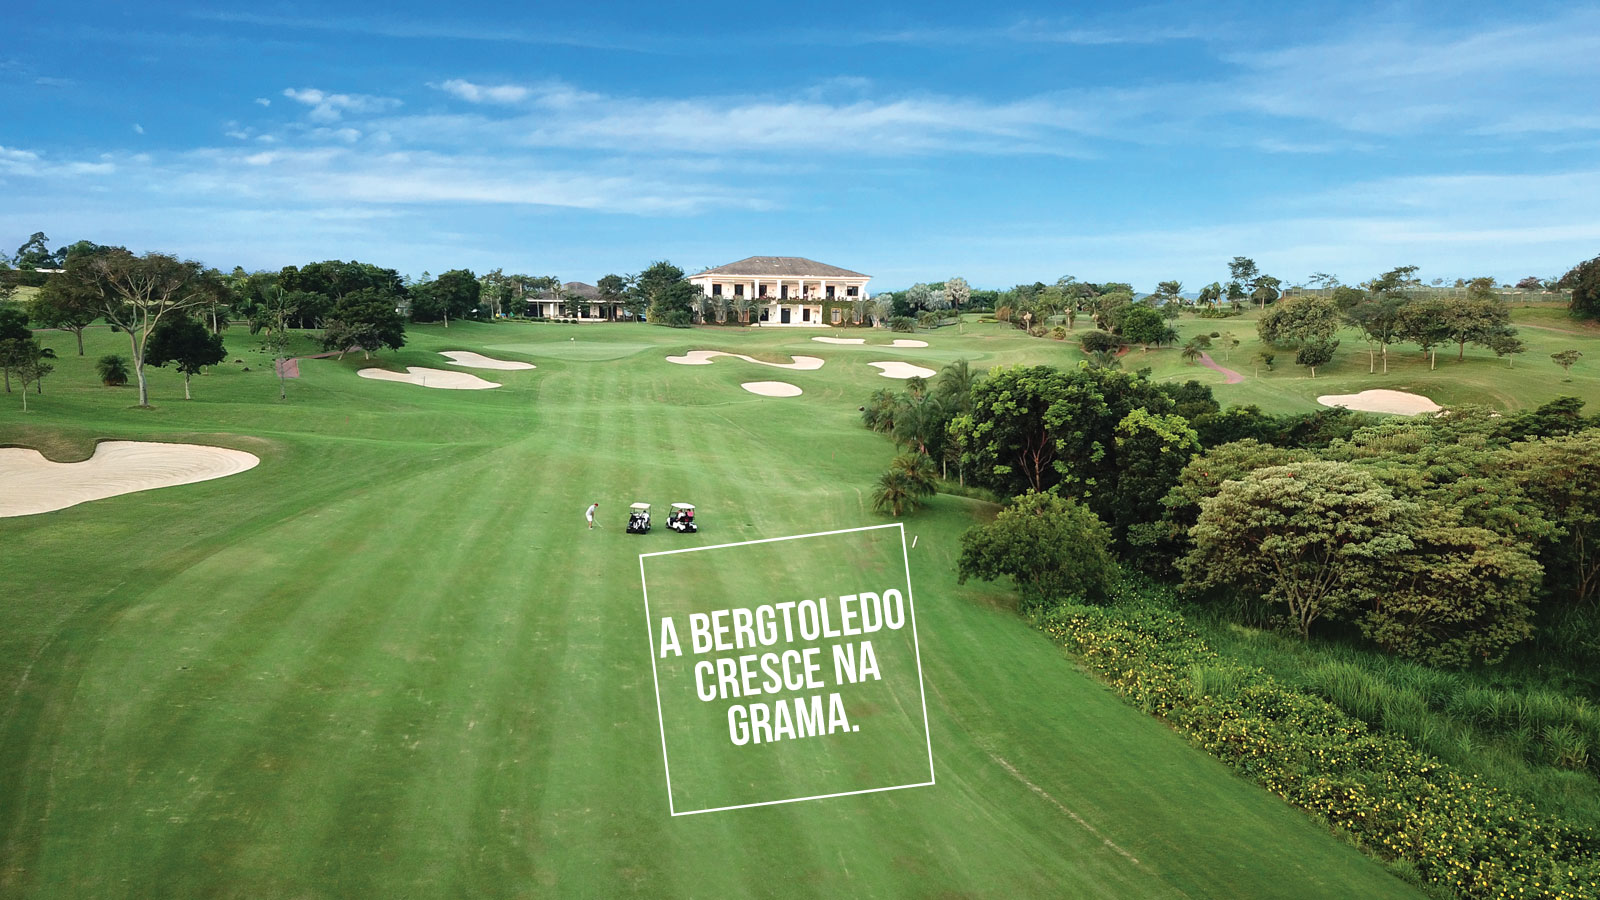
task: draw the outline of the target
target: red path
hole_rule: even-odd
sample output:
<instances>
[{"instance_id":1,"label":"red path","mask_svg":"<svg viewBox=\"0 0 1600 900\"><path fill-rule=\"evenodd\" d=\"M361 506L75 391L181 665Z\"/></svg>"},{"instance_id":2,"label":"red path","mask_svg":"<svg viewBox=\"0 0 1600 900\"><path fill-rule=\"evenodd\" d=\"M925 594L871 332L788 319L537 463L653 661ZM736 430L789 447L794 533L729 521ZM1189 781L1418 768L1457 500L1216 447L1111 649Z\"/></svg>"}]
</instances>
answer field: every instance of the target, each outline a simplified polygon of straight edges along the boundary
<instances>
[{"instance_id":1,"label":"red path","mask_svg":"<svg viewBox=\"0 0 1600 900\"><path fill-rule=\"evenodd\" d=\"M311 359L330 358L340 355L336 350L324 353L301 357L288 358L277 363L278 369L277 374L285 378L299 378L298 359Z\"/></svg>"},{"instance_id":2,"label":"red path","mask_svg":"<svg viewBox=\"0 0 1600 900\"><path fill-rule=\"evenodd\" d=\"M1217 364L1207 353L1201 352L1200 361L1203 366L1223 374L1227 385L1241 383L1245 380L1242 374Z\"/></svg>"}]
</instances>

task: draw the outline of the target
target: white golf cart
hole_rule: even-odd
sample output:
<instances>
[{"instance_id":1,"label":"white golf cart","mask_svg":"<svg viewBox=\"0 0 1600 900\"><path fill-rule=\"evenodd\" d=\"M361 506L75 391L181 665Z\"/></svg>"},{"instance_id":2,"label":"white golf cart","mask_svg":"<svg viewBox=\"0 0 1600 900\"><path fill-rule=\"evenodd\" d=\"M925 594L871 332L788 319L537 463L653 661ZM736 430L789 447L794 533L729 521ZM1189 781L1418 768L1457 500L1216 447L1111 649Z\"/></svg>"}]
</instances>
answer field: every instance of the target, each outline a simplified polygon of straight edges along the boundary
<instances>
[{"instance_id":1,"label":"white golf cart","mask_svg":"<svg viewBox=\"0 0 1600 900\"><path fill-rule=\"evenodd\" d=\"M685 503L672 503L672 511L669 515L668 528L681 533L695 533L698 529L695 519L695 508L693 504Z\"/></svg>"},{"instance_id":2,"label":"white golf cart","mask_svg":"<svg viewBox=\"0 0 1600 900\"><path fill-rule=\"evenodd\" d=\"M650 510L650 504L639 502L631 504L627 532L631 534L644 534L649 532L651 527Z\"/></svg>"}]
</instances>

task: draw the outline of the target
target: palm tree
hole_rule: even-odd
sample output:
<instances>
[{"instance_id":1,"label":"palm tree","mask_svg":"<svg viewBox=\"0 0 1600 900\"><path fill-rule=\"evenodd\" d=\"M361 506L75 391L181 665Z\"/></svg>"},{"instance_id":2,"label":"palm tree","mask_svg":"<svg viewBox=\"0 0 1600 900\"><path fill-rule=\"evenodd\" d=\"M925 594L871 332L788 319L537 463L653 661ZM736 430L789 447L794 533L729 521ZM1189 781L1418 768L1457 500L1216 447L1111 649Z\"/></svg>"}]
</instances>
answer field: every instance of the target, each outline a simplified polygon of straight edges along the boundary
<instances>
[{"instance_id":1,"label":"palm tree","mask_svg":"<svg viewBox=\"0 0 1600 900\"><path fill-rule=\"evenodd\" d=\"M945 421L943 405L935 398L925 394L906 394L896 405L894 413L893 437L905 446L915 449L918 453L927 454L929 445L935 443L943 432Z\"/></svg>"},{"instance_id":2,"label":"palm tree","mask_svg":"<svg viewBox=\"0 0 1600 900\"><path fill-rule=\"evenodd\" d=\"M892 432L894 425L894 411L897 399L894 393L887 389L880 389L872 394L862 409L863 423L872 431L881 433Z\"/></svg>"},{"instance_id":3,"label":"palm tree","mask_svg":"<svg viewBox=\"0 0 1600 900\"><path fill-rule=\"evenodd\" d=\"M908 486L917 497L931 496L937 492L937 479L931 459L925 453L904 453L898 455L892 460L890 469L901 473L905 476Z\"/></svg>"},{"instance_id":4,"label":"palm tree","mask_svg":"<svg viewBox=\"0 0 1600 900\"><path fill-rule=\"evenodd\" d=\"M1088 353L1088 362L1091 368L1117 369L1121 368L1121 361L1115 350L1096 350Z\"/></svg>"},{"instance_id":5,"label":"palm tree","mask_svg":"<svg viewBox=\"0 0 1600 900\"><path fill-rule=\"evenodd\" d=\"M730 305L727 297L723 295L719 294L714 296L709 301L715 315L716 320L718 324L725 324Z\"/></svg>"},{"instance_id":6,"label":"palm tree","mask_svg":"<svg viewBox=\"0 0 1600 900\"><path fill-rule=\"evenodd\" d=\"M738 295L732 301L732 307L738 317L740 323L748 325L750 321L750 314L754 307L752 300L744 295Z\"/></svg>"},{"instance_id":7,"label":"palm tree","mask_svg":"<svg viewBox=\"0 0 1600 900\"><path fill-rule=\"evenodd\" d=\"M873 300L871 306L872 312L875 322L878 327L887 327L888 320L893 310L893 306L892 301L884 299Z\"/></svg>"},{"instance_id":8,"label":"palm tree","mask_svg":"<svg viewBox=\"0 0 1600 900\"><path fill-rule=\"evenodd\" d=\"M880 512L888 511L893 517L900 517L907 508L914 508L917 501L905 473L892 469L883 473L873 494L873 507Z\"/></svg>"},{"instance_id":9,"label":"palm tree","mask_svg":"<svg viewBox=\"0 0 1600 900\"><path fill-rule=\"evenodd\" d=\"M957 414L970 412L972 404L972 390L978 378L972 371L968 359L962 358L944 367L938 376L936 382L935 394L946 408Z\"/></svg>"}]
</instances>

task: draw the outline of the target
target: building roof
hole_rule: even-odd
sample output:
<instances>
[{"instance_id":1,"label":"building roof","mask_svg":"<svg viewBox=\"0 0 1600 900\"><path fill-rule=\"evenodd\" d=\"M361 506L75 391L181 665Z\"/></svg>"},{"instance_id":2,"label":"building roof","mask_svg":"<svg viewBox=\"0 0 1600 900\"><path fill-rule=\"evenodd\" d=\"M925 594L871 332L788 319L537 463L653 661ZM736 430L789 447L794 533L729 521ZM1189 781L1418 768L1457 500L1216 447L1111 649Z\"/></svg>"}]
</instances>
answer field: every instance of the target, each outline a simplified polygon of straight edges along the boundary
<instances>
[{"instance_id":1,"label":"building roof","mask_svg":"<svg viewBox=\"0 0 1600 900\"><path fill-rule=\"evenodd\" d=\"M597 299L601 296L598 287L586 283L573 281L562 284L565 291L576 294L586 299Z\"/></svg>"},{"instance_id":2,"label":"building roof","mask_svg":"<svg viewBox=\"0 0 1600 900\"><path fill-rule=\"evenodd\" d=\"M735 262L700 272L696 277L709 275L793 277L871 278L865 274L799 257L752 256Z\"/></svg>"}]
</instances>

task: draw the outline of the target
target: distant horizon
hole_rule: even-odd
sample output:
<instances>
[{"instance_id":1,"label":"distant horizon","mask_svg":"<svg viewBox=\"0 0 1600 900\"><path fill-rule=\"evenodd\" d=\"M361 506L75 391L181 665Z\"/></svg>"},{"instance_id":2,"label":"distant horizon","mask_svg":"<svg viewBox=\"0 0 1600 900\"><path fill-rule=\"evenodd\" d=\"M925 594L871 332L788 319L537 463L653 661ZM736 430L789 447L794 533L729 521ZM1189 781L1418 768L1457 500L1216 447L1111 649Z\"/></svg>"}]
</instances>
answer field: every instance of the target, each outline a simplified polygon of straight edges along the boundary
<instances>
[{"instance_id":1,"label":"distant horizon","mask_svg":"<svg viewBox=\"0 0 1600 900\"><path fill-rule=\"evenodd\" d=\"M1554 277L1600 252L1600 6L1479 4L1461 10L1325 3L1272 11L1216 0L1200 6L872 7L823 3L799 22L780 11L617 3L533 14L518 6L478 3L443 16L422 4L342 4L337 11L90 3L70 20L18 14L0 58L0 246L9 251L32 233L176 253L221 268L273 269L324 259L357 259L408 273L501 269L591 282L669 259L690 274L758 253L803 256L872 274L879 291L960 275L985 290L1060 278L1197 286L1226 280L1228 259L1243 254L1289 285L1321 270L1353 284L1403 264L1429 279Z\"/></svg>"}]
</instances>

